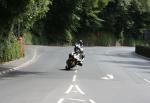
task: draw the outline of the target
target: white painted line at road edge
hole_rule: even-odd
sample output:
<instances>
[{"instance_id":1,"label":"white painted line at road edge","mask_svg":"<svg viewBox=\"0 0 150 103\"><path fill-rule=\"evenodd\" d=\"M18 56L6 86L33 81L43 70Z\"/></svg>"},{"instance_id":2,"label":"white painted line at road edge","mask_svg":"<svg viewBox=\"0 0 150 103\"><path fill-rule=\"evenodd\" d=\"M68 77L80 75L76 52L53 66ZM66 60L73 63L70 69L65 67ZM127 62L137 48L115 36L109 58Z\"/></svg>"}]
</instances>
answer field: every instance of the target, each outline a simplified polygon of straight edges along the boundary
<instances>
[{"instance_id":1,"label":"white painted line at road edge","mask_svg":"<svg viewBox=\"0 0 150 103\"><path fill-rule=\"evenodd\" d=\"M146 79L143 80L146 81L148 83L150 83L150 81Z\"/></svg>"},{"instance_id":2,"label":"white painted line at road edge","mask_svg":"<svg viewBox=\"0 0 150 103\"><path fill-rule=\"evenodd\" d=\"M72 89L72 88L75 86L71 85L70 86L66 92L65 93L65 94L69 94Z\"/></svg>"},{"instance_id":3,"label":"white painted line at road edge","mask_svg":"<svg viewBox=\"0 0 150 103\"><path fill-rule=\"evenodd\" d=\"M73 80L71 81L75 82L76 81L76 77L78 76L74 75L73 78Z\"/></svg>"},{"instance_id":4,"label":"white painted line at road edge","mask_svg":"<svg viewBox=\"0 0 150 103\"><path fill-rule=\"evenodd\" d=\"M36 57L37 55L37 51L35 49L34 53L34 57L33 55L32 59L21 65L17 67L13 68L13 70L17 70L23 67L28 65L33 62L33 61Z\"/></svg>"},{"instance_id":5,"label":"white painted line at road edge","mask_svg":"<svg viewBox=\"0 0 150 103\"><path fill-rule=\"evenodd\" d=\"M89 101L92 103L96 103L94 100L90 99Z\"/></svg>"},{"instance_id":6,"label":"white painted line at road edge","mask_svg":"<svg viewBox=\"0 0 150 103\"><path fill-rule=\"evenodd\" d=\"M64 100L64 98L63 98L59 99L60 100L56 103L62 103Z\"/></svg>"},{"instance_id":7,"label":"white painted line at road edge","mask_svg":"<svg viewBox=\"0 0 150 103\"><path fill-rule=\"evenodd\" d=\"M83 95L85 95L85 93L80 89L78 85L75 85L76 89Z\"/></svg>"},{"instance_id":8,"label":"white painted line at road edge","mask_svg":"<svg viewBox=\"0 0 150 103\"><path fill-rule=\"evenodd\" d=\"M10 69L0 72L0 76L10 72L18 70L23 67L28 65L34 61L34 60L37 56L37 50L36 52L37 47L34 51L34 55L33 56L30 60L25 63L24 63L19 66L15 67L11 69Z\"/></svg>"}]
</instances>

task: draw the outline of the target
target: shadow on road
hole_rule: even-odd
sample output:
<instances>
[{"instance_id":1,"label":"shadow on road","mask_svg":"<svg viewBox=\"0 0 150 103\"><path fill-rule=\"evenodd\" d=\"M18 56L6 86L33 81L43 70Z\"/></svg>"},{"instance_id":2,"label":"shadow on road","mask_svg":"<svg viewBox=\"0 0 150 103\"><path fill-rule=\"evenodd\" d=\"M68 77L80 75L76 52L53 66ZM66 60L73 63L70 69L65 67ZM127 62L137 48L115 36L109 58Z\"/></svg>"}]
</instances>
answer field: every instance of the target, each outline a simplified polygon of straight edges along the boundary
<instances>
[{"instance_id":1,"label":"shadow on road","mask_svg":"<svg viewBox=\"0 0 150 103\"><path fill-rule=\"evenodd\" d=\"M126 61L124 61L120 60L122 61L117 60L113 61L114 60L110 61L106 61L104 62L109 62L117 64L123 64L127 65L140 66L145 66L143 67L147 66L148 68L148 65L150 70L150 62L148 60L147 62L145 61L146 62L140 61L130 61L132 60Z\"/></svg>"},{"instance_id":2,"label":"shadow on road","mask_svg":"<svg viewBox=\"0 0 150 103\"><path fill-rule=\"evenodd\" d=\"M18 71L20 70L12 72L11 72L0 77L3 77L1 78L6 77L18 77L28 75L42 75L46 73L44 72L37 72L23 71Z\"/></svg>"},{"instance_id":3,"label":"shadow on road","mask_svg":"<svg viewBox=\"0 0 150 103\"><path fill-rule=\"evenodd\" d=\"M149 59L141 57L135 54L135 52L120 52L122 53L118 52L120 53L115 52L113 53L105 54L105 56L111 56L111 59L109 60L101 60L101 62L113 63L119 65L121 65L126 68L141 69L145 69L149 70L148 69L150 70L150 63ZM115 58L118 57L120 58Z\"/></svg>"},{"instance_id":4,"label":"shadow on road","mask_svg":"<svg viewBox=\"0 0 150 103\"><path fill-rule=\"evenodd\" d=\"M58 70L65 71L75 71L74 67L73 69L68 70L64 69L60 69Z\"/></svg>"},{"instance_id":5,"label":"shadow on road","mask_svg":"<svg viewBox=\"0 0 150 103\"><path fill-rule=\"evenodd\" d=\"M120 53L119 51L119 53L115 52L116 53L106 54L103 55L107 56L117 57L124 58L138 58L140 57L136 56L134 52L124 52ZM131 57L131 55L132 55L132 56Z\"/></svg>"}]
</instances>

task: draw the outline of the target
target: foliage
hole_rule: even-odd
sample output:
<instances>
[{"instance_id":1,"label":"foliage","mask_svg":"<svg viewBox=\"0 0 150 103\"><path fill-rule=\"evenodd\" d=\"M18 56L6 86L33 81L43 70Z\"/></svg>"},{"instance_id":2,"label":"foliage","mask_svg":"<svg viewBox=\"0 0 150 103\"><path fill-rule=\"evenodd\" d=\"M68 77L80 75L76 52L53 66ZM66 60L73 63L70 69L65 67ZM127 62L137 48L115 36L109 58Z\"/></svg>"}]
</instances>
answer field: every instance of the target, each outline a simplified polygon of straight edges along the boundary
<instances>
[{"instance_id":1,"label":"foliage","mask_svg":"<svg viewBox=\"0 0 150 103\"><path fill-rule=\"evenodd\" d=\"M98 42L97 44L103 46L115 46L116 44L116 40L115 36L111 33L107 32L101 32L100 37L99 35L98 39L97 43Z\"/></svg>"},{"instance_id":2,"label":"foliage","mask_svg":"<svg viewBox=\"0 0 150 103\"><path fill-rule=\"evenodd\" d=\"M149 23L150 21L149 17L150 17L149 13L144 11L143 6L140 0L128 0L130 1L122 0L110 0L108 4L102 11L101 16L102 14L102 19L104 19L103 26L102 30L111 32L115 34L115 36L119 39L121 38L123 40L137 39L141 38L142 40L143 36L142 35L146 29L149 29Z\"/></svg>"},{"instance_id":3,"label":"foliage","mask_svg":"<svg viewBox=\"0 0 150 103\"><path fill-rule=\"evenodd\" d=\"M48 12L46 18L47 19L45 25L46 30L49 35L50 40L53 42L59 41L68 42L67 37L66 39L66 34L68 35L69 33L70 37L71 37L71 33L76 31L79 26L79 25L78 21L79 23L80 17L78 15L78 11L80 11L80 4L81 0L53 0L52 5L50 8L51 11ZM71 39L73 38L69 38ZM70 41L72 40L68 40Z\"/></svg>"},{"instance_id":4,"label":"foliage","mask_svg":"<svg viewBox=\"0 0 150 103\"><path fill-rule=\"evenodd\" d=\"M22 46L21 48L21 44L19 44L18 40L17 40L13 34L14 33L9 33L8 37L3 40L1 40L0 47L0 63L9 61L13 60L17 58L19 58L23 56L20 50L21 50Z\"/></svg>"},{"instance_id":5,"label":"foliage","mask_svg":"<svg viewBox=\"0 0 150 103\"><path fill-rule=\"evenodd\" d=\"M149 13L150 4L148 0L15 0L17 1L9 0L0 0L0 12L4 15L0 15L0 35L2 40L8 37L9 32L13 32L13 34L17 37L21 35L25 36L25 41L31 44L31 43L38 44L42 43L43 44L56 43L60 42L61 43L71 43L80 38L85 38L86 42L91 44L98 45L115 45L115 41L119 41L122 45L126 44L130 45L135 44L136 40L143 39L144 35L144 31L150 29L150 11ZM102 32L104 33L101 38L98 38L96 34ZM23 32L27 31L32 33L29 35ZM46 17L45 15L46 12ZM131 43L126 43L129 42Z\"/></svg>"},{"instance_id":6,"label":"foliage","mask_svg":"<svg viewBox=\"0 0 150 103\"><path fill-rule=\"evenodd\" d=\"M82 5L82 11L80 15L81 19L80 22L81 25L80 30L83 32L92 32L90 31L94 32L98 31L98 30L101 26L101 21L103 21L102 18L101 20L99 16L98 16L100 12L100 6L99 8L100 4L100 1L98 0L83 0Z\"/></svg>"},{"instance_id":7,"label":"foliage","mask_svg":"<svg viewBox=\"0 0 150 103\"><path fill-rule=\"evenodd\" d=\"M50 0L30 0L30 3L27 5L26 10L27 8L26 12L21 15L20 16L19 20L18 20L20 24L21 28L19 29L28 30L32 27L35 22L36 21L42 18L44 18L42 17L46 15L44 14L49 10L48 5L51 4Z\"/></svg>"},{"instance_id":8,"label":"foliage","mask_svg":"<svg viewBox=\"0 0 150 103\"><path fill-rule=\"evenodd\" d=\"M44 15L48 10L48 6L50 2L50 0L13 0L0 0L0 11L2 15L0 15L0 38L1 48L0 53L1 51L1 57L2 61L8 61L19 57L19 54L16 54L19 48L19 47L16 40L23 32L24 30L28 30L32 27L33 23L43 17ZM10 48L13 47L14 49Z\"/></svg>"},{"instance_id":9,"label":"foliage","mask_svg":"<svg viewBox=\"0 0 150 103\"><path fill-rule=\"evenodd\" d=\"M25 12L26 7L29 2L29 0L23 1L25 0L16 0L14 3L14 0L1 0L0 3L0 11L2 15L0 15L0 35L2 35L7 36L8 34L8 32L10 32L12 28L12 26L18 16L24 12Z\"/></svg>"}]
</instances>

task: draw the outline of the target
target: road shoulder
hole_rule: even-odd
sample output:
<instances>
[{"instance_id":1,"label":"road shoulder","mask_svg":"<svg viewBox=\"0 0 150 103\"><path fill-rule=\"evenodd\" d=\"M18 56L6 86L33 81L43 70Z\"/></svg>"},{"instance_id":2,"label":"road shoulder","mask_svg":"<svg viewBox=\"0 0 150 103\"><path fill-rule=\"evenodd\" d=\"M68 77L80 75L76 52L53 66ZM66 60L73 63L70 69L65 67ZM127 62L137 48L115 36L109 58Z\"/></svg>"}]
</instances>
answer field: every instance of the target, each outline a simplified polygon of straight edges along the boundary
<instances>
[{"instance_id":1,"label":"road shoulder","mask_svg":"<svg viewBox=\"0 0 150 103\"><path fill-rule=\"evenodd\" d=\"M38 48L37 46L25 45L25 57L24 58L20 58L20 59L8 62L1 64L0 65L0 76L1 76L10 72L21 69L21 68L30 64L35 60L37 56L37 52Z\"/></svg>"}]
</instances>

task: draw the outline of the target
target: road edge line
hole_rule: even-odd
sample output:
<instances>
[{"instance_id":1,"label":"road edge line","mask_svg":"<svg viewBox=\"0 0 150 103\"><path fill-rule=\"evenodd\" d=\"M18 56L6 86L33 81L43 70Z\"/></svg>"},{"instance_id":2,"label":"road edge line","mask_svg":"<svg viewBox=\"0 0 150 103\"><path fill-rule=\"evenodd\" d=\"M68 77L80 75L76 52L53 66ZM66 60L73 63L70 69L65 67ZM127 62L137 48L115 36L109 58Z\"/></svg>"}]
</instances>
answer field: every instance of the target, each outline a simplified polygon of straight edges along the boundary
<instances>
[{"instance_id":1,"label":"road edge line","mask_svg":"<svg viewBox=\"0 0 150 103\"><path fill-rule=\"evenodd\" d=\"M0 72L0 76L2 76L8 73L21 69L21 68L27 66L28 64L29 66L31 62L32 63L35 59L37 56L37 51L38 47L37 46L34 50L34 54L32 58L24 63L23 63L19 66L11 68L7 70L6 70Z\"/></svg>"}]
</instances>

